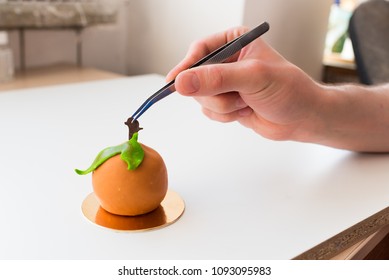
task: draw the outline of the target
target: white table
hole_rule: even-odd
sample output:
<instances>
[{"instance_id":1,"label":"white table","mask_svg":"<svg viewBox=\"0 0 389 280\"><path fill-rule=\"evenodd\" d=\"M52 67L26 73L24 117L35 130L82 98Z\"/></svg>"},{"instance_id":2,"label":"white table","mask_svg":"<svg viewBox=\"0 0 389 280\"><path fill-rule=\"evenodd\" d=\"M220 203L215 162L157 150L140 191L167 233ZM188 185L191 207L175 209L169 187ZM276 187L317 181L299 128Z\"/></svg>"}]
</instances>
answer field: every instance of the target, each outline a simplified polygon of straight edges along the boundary
<instances>
[{"instance_id":1,"label":"white table","mask_svg":"<svg viewBox=\"0 0 389 280\"><path fill-rule=\"evenodd\" d=\"M185 199L186 211L179 221L163 229L139 233L120 233L95 226L83 217L80 207L84 199L92 190L90 175L78 176L73 168L86 168L102 148L124 142L127 137L127 128L123 123L144 100L165 82L161 76L147 75L138 77L0 92L0 222L0 259L291 259L313 248L318 248L314 256L319 257L327 247L344 249L340 241L351 244L373 232L365 228L369 224L373 231L389 222L389 155L361 154L310 144L270 141L235 123L223 124L210 121L201 114L198 104L191 99L174 94L155 105L141 117L140 141L158 151L163 157L168 168L170 187ZM357 224L356 237L340 235Z\"/></svg>"}]
</instances>

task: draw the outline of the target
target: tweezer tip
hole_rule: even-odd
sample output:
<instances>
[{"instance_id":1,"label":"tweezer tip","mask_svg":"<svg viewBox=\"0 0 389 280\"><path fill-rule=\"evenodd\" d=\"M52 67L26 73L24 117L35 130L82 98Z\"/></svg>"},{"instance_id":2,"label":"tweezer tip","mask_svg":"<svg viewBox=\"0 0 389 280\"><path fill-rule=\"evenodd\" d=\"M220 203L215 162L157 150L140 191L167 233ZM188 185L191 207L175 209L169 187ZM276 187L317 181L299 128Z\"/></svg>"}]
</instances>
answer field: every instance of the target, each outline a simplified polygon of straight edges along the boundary
<instances>
[{"instance_id":1,"label":"tweezer tip","mask_svg":"<svg viewBox=\"0 0 389 280\"><path fill-rule=\"evenodd\" d=\"M130 117L124 122L124 124L129 125L135 123L137 121L137 117L135 117L134 115Z\"/></svg>"}]
</instances>

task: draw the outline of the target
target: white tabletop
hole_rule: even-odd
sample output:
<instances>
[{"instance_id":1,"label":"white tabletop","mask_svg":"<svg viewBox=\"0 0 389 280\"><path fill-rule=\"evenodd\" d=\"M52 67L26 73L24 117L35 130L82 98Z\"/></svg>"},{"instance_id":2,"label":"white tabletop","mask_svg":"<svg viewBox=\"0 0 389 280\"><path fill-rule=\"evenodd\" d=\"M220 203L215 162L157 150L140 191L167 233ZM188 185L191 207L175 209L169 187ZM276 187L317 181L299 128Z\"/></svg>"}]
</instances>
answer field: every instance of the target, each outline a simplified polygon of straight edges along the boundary
<instances>
[{"instance_id":1,"label":"white tabletop","mask_svg":"<svg viewBox=\"0 0 389 280\"><path fill-rule=\"evenodd\" d=\"M141 142L156 149L164 158L169 174L169 187L180 194L186 202L186 211L179 221L163 229L137 233L119 233L96 226L83 217L80 204L92 190L90 175L80 176L73 172L75 168L86 168L102 148L121 143L127 139L127 128L123 123L148 96L164 84L164 79L156 74L136 77L5 92L0 93L0 210L0 259L291 259L389 206L389 155L358 154L316 145L290 142L277 142L265 139L235 123L223 124L210 121L201 114L198 104L191 99L174 94L155 105L139 119L143 129L138 137Z\"/></svg>"}]
</instances>

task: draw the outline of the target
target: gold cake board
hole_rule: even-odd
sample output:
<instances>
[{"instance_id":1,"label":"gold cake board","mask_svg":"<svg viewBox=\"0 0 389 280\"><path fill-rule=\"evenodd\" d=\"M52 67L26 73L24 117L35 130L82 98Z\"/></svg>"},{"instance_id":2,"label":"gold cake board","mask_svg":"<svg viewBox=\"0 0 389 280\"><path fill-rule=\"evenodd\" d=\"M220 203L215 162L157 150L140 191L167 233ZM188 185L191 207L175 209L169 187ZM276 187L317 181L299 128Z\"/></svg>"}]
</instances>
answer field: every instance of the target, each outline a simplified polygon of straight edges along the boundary
<instances>
[{"instance_id":1,"label":"gold cake board","mask_svg":"<svg viewBox=\"0 0 389 280\"><path fill-rule=\"evenodd\" d=\"M158 208L149 213L137 216L124 216L112 214L103 209L100 205L94 193L89 194L84 200L82 204L82 213L89 221L96 225L116 231L132 232L145 231L162 228L167 226L177 221L182 215L185 209L185 204L182 198L174 191L169 190Z\"/></svg>"}]
</instances>

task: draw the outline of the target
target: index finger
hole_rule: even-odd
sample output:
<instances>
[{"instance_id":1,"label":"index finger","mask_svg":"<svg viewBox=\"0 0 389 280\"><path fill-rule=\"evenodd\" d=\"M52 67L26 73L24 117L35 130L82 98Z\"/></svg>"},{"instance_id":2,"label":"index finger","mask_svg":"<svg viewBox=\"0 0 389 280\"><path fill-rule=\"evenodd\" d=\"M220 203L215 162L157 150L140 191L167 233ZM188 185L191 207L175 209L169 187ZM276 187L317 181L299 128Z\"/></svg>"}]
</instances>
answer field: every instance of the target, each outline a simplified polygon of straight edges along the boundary
<instances>
[{"instance_id":1,"label":"index finger","mask_svg":"<svg viewBox=\"0 0 389 280\"><path fill-rule=\"evenodd\" d=\"M177 65L167 74L166 78L167 82L172 80L182 71L187 69L203 57L208 54L230 41L238 37L248 31L248 28L242 26L240 27L232 28L225 31L214 34L207 37L203 39L193 42L190 46L186 55L182 61Z\"/></svg>"}]
</instances>

